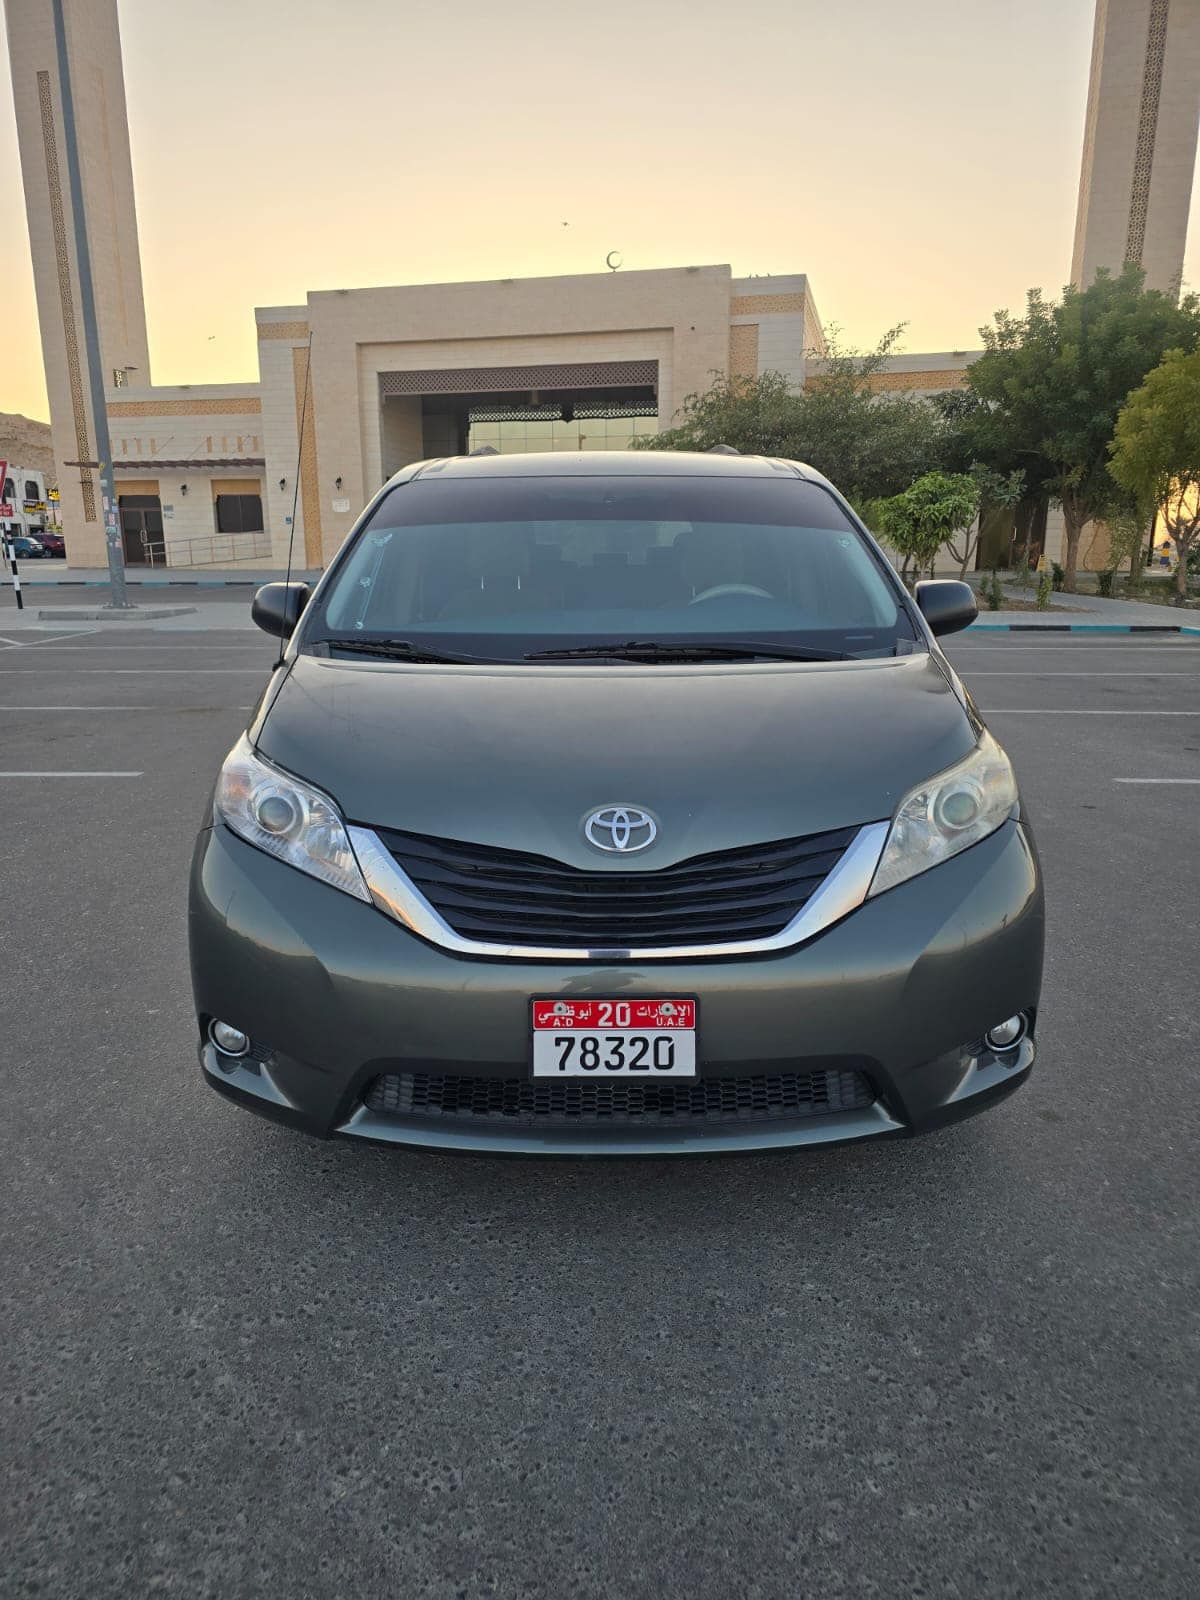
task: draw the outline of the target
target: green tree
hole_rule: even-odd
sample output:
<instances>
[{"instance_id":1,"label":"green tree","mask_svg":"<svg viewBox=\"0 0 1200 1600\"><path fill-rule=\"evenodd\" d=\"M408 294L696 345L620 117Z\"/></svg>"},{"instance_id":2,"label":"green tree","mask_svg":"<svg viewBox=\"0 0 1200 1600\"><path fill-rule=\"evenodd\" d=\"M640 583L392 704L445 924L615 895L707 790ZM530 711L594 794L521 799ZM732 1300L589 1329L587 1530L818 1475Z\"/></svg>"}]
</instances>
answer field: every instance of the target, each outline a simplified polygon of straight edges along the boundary
<instances>
[{"instance_id":1,"label":"green tree","mask_svg":"<svg viewBox=\"0 0 1200 1600\"><path fill-rule=\"evenodd\" d=\"M1066 537L1065 588L1074 593L1081 532L1087 523L1102 513L1111 496L1109 449L1121 405L1170 348L1194 349L1200 337L1200 302L1191 294L1178 304L1161 292L1145 289L1142 270L1129 264L1115 277L1102 272L1086 290L1068 286L1060 303L1046 303L1039 290L1030 291L1023 319L997 312L992 326L981 329L986 351L968 370L968 383L987 408L977 423L1010 465L1025 469L1028 492L1043 491L1062 506Z\"/></svg>"},{"instance_id":2,"label":"green tree","mask_svg":"<svg viewBox=\"0 0 1200 1600\"><path fill-rule=\"evenodd\" d=\"M1119 415L1111 451L1110 471L1115 481L1149 511L1156 512L1177 556L1175 579L1178 596L1186 597L1188 560L1200 527L1200 353L1172 350L1129 397Z\"/></svg>"},{"instance_id":3,"label":"green tree","mask_svg":"<svg viewBox=\"0 0 1200 1600\"><path fill-rule=\"evenodd\" d=\"M941 460L942 419L927 403L908 394L878 393L874 381L895 351L901 326L888 331L872 351L864 353L842 348L833 329L824 352L808 352L813 367L804 390L796 390L782 374L768 373L752 380L715 374L709 390L685 398L680 425L638 442L641 448L705 450L723 442L745 453L759 453L804 461L831 478L856 506L896 493Z\"/></svg>"},{"instance_id":4,"label":"green tree","mask_svg":"<svg viewBox=\"0 0 1200 1600\"><path fill-rule=\"evenodd\" d=\"M970 531L979 513L981 494L979 479L969 474L949 474L933 470L922 475L902 493L874 503L870 510L873 526L902 557L901 575L907 582L910 561L918 574L925 569L932 570L940 549L949 544L965 576L969 558L974 550ZM965 546L962 555L953 545L960 539Z\"/></svg>"},{"instance_id":5,"label":"green tree","mask_svg":"<svg viewBox=\"0 0 1200 1600\"><path fill-rule=\"evenodd\" d=\"M1130 567L1126 592L1136 592L1140 586L1146 554L1147 535L1155 519L1155 509L1143 507L1136 496L1114 483L1113 497L1103 510L1102 517L1108 532L1109 552L1105 570L1110 576L1109 586L1110 592L1116 575L1125 561L1129 561Z\"/></svg>"},{"instance_id":6,"label":"green tree","mask_svg":"<svg viewBox=\"0 0 1200 1600\"><path fill-rule=\"evenodd\" d=\"M976 555L983 535L985 518L990 511L1009 511L1021 502L1024 484L1024 471L1019 468L1007 473L1002 473L975 461L967 474L975 481L978 492L978 512L974 523L961 530L963 549L961 555L958 549L958 533L947 542L952 555L961 561L960 577L965 578L969 569L974 568Z\"/></svg>"},{"instance_id":7,"label":"green tree","mask_svg":"<svg viewBox=\"0 0 1200 1600\"><path fill-rule=\"evenodd\" d=\"M707 450L718 444L727 444L742 453L787 457L798 431L803 397L781 373L769 372L751 380L714 372L709 390L686 397L681 408L681 421L676 427L636 439L633 446L640 449Z\"/></svg>"},{"instance_id":8,"label":"green tree","mask_svg":"<svg viewBox=\"0 0 1200 1600\"><path fill-rule=\"evenodd\" d=\"M830 478L857 507L904 489L926 471L940 467L945 429L939 414L922 398L900 391L879 391L874 383L896 353L903 325L888 330L873 350L864 354L841 346L835 329L827 338L826 349L818 367L809 374L802 397L802 412L794 457L807 462Z\"/></svg>"},{"instance_id":9,"label":"green tree","mask_svg":"<svg viewBox=\"0 0 1200 1600\"><path fill-rule=\"evenodd\" d=\"M942 420L944 428L941 466L948 472L971 472L982 477L983 498L981 518L992 508L1011 511L1013 527L1008 556L1016 564L1028 564L1035 523L1044 525L1048 495L1042 485L1052 472L1052 465L1035 449L1030 449L1011 415L978 395L968 382L968 387L932 395L930 402Z\"/></svg>"}]
</instances>

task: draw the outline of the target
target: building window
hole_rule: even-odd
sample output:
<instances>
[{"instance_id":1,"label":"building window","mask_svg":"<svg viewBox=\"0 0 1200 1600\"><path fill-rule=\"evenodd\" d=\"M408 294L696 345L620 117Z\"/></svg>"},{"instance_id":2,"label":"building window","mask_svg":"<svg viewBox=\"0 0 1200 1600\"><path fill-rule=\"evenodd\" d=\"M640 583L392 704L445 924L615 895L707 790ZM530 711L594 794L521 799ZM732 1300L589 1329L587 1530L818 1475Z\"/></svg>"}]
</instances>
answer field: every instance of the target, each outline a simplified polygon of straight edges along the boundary
<instances>
[{"instance_id":1,"label":"building window","mask_svg":"<svg viewBox=\"0 0 1200 1600\"><path fill-rule=\"evenodd\" d=\"M15 499L15 487L13 478L5 478L3 484L2 490L0 490L0 498L7 502Z\"/></svg>"},{"instance_id":2,"label":"building window","mask_svg":"<svg viewBox=\"0 0 1200 1600\"><path fill-rule=\"evenodd\" d=\"M475 421L471 423L468 439L468 451L488 443L502 454L547 451L600 451L629 449L634 440L658 433L658 417L618 417L572 420L507 420L496 422Z\"/></svg>"},{"instance_id":3,"label":"building window","mask_svg":"<svg viewBox=\"0 0 1200 1600\"><path fill-rule=\"evenodd\" d=\"M26 500L38 501L40 497L39 484L34 480L26 480L24 491Z\"/></svg>"},{"instance_id":4,"label":"building window","mask_svg":"<svg viewBox=\"0 0 1200 1600\"><path fill-rule=\"evenodd\" d=\"M124 368L113 368L113 388L123 388L128 386L128 369Z\"/></svg>"},{"instance_id":5,"label":"building window","mask_svg":"<svg viewBox=\"0 0 1200 1600\"><path fill-rule=\"evenodd\" d=\"M217 529L220 533L260 532L264 528L261 496L257 494L217 494L215 498Z\"/></svg>"}]
</instances>

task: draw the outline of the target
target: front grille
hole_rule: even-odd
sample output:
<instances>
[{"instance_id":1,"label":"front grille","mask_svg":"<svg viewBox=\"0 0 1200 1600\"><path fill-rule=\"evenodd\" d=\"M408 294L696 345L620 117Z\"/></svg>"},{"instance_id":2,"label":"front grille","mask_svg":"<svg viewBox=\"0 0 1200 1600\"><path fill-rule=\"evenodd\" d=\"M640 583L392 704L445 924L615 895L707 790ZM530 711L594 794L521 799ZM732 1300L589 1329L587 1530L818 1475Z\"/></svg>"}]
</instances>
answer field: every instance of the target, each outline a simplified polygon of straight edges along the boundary
<instances>
[{"instance_id":1,"label":"front grille","mask_svg":"<svg viewBox=\"0 0 1200 1600\"><path fill-rule=\"evenodd\" d=\"M710 944L771 937L794 918L839 860L858 829L845 829L698 856L659 870L582 870L546 857L476 844L379 829L377 834L404 872L441 916L460 935L494 943L588 950L663 947L684 944Z\"/></svg>"},{"instance_id":2,"label":"front grille","mask_svg":"<svg viewBox=\"0 0 1200 1600\"><path fill-rule=\"evenodd\" d=\"M500 1078L404 1072L376 1077L363 1098L367 1109L386 1116L545 1128L591 1125L660 1125L666 1122L719 1124L788 1121L865 1108L876 1100L869 1078L858 1070L824 1069L807 1073L789 1072L747 1076L649 1082Z\"/></svg>"}]
</instances>

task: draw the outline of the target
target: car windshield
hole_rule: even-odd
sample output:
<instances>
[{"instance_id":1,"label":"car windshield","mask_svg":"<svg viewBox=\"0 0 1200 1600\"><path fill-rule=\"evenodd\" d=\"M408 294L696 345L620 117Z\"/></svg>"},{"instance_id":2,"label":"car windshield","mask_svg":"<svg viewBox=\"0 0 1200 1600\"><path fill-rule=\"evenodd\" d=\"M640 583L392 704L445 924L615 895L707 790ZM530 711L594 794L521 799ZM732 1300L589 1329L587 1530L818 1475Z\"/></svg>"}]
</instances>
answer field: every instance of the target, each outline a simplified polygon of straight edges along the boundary
<instances>
[{"instance_id":1,"label":"car windshield","mask_svg":"<svg viewBox=\"0 0 1200 1600\"><path fill-rule=\"evenodd\" d=\"M633 646L647 658L657 646L711 645L728 653L731 646L834 656L892 655L918 638L900 599L897 583L829 491L793 477L631 476L517 476L416 480L388 492L336 571L304 633L306 647L320 640L393 641L400 650L435 649L501 659L607 644Z\"/></svg>"}]
</instances>

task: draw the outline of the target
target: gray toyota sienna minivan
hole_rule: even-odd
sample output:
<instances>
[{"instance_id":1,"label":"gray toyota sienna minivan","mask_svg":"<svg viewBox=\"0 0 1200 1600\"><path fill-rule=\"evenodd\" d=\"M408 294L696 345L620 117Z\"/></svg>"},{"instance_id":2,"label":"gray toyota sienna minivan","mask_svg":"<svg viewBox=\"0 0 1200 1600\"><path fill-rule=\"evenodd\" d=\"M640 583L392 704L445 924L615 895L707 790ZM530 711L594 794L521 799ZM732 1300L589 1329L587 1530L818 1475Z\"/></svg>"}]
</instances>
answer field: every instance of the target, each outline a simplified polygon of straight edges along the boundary
<instances>
[{"instance_id":1,"label":"gray toyota sienna minivan","mask_svg":"<svg viewBox=\"0 0 1200 1600\"><path fill-rule=\"evenodd\" d=\"M1024 1081L1033 1063L1044 940L1039 866L1011 766L935 641L976 615L965 584L929 581L911 598L849 505L822 476L795 462L723 454L619 453L459 457L405 467L375 496L317 586L269 583L254 598L255 620L288 642L246 730L225 760L195 853L189 911L200 1060L207 1082L237 1102L311 1132L459 1150L621 1155L775 1148L918 1132L984 1107Z\"/></svg>"}]
</instances>

